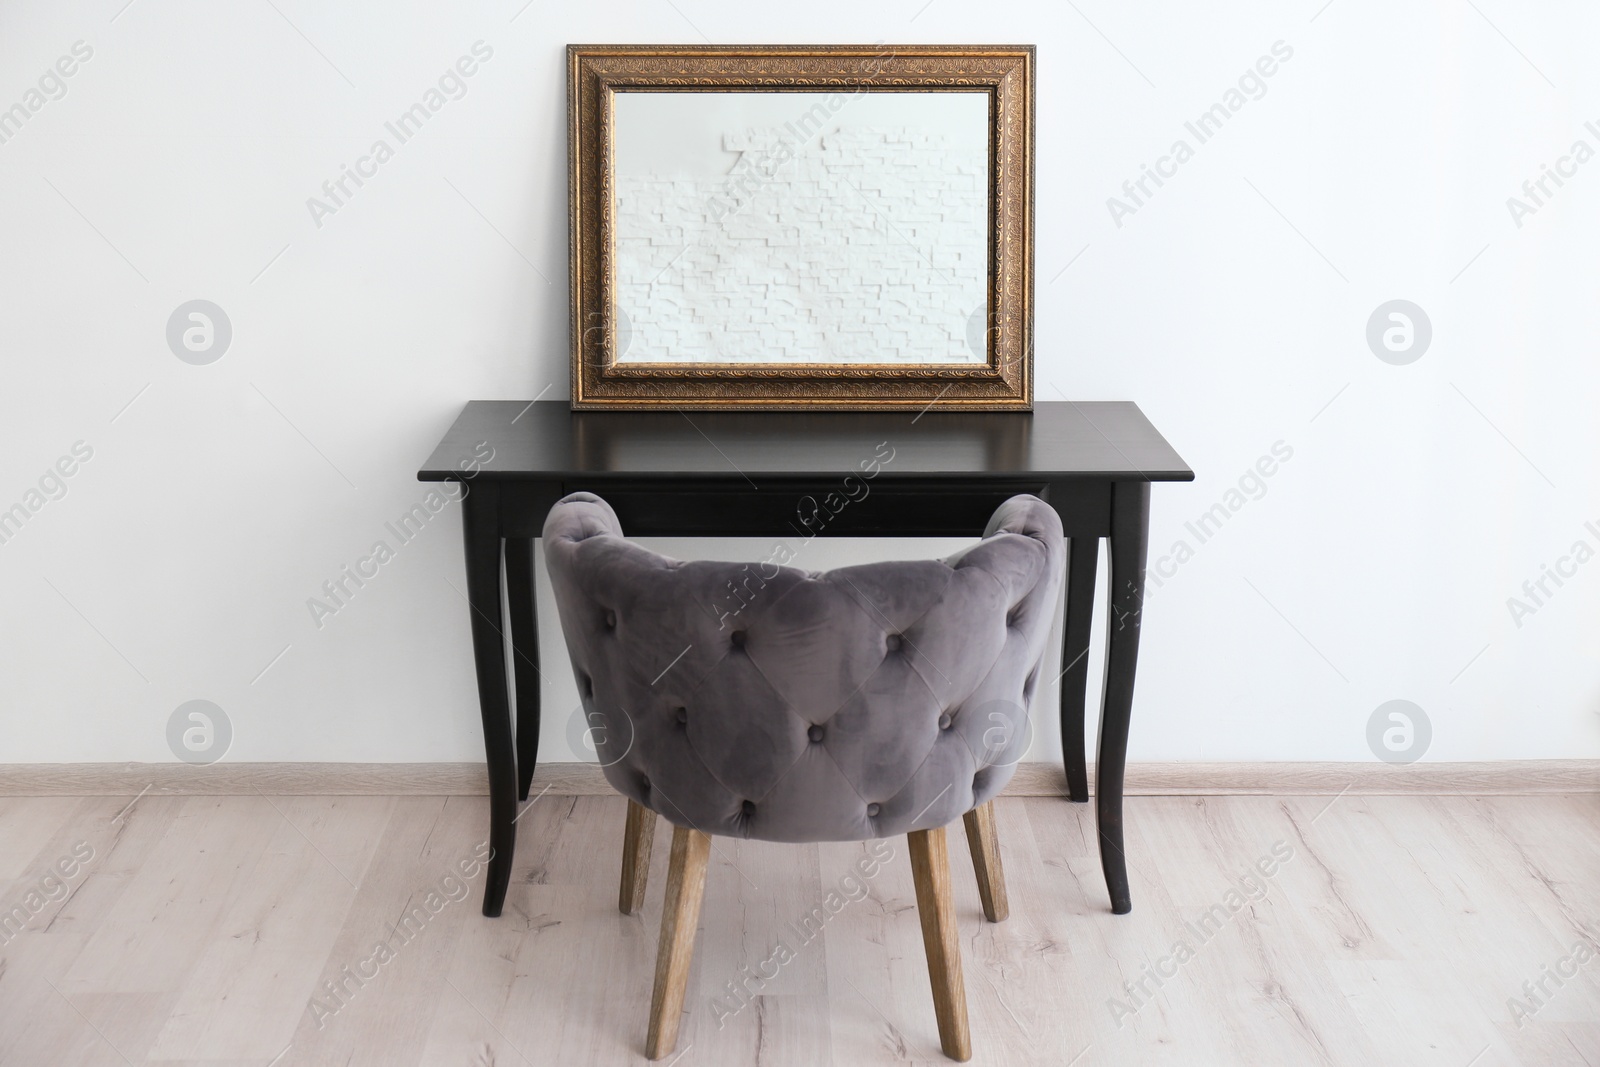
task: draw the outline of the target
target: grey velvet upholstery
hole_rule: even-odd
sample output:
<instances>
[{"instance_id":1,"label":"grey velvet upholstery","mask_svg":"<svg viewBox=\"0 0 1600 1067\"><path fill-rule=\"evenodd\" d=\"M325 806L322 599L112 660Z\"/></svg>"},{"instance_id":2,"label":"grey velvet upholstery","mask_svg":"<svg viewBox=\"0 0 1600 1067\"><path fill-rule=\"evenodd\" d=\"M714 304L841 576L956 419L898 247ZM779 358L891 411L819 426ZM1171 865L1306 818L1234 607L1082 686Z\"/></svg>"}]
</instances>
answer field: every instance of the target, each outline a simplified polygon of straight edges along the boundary
<instances>
[{"instance_id":1,"label":"grey velvet upholstery","mask_svg":"<svg viewBox=\"0 0 1600 1067\"><path fill-rule=\"evenodd\" d=\"M573 493L554 505L543 529L545 556L579 690L605 774L616 790L674 823L710 834L788 842L867 840L946 825L1001 791L1030 740L1027 718L1058 599L1065 558L1061 524L1052 508L1034 496L1016 495L997 508L981 541L947 559L860 565L817 574L772 564L676 561L626 541L612 507L592 493Z\"/></svg>"}]
</instances>

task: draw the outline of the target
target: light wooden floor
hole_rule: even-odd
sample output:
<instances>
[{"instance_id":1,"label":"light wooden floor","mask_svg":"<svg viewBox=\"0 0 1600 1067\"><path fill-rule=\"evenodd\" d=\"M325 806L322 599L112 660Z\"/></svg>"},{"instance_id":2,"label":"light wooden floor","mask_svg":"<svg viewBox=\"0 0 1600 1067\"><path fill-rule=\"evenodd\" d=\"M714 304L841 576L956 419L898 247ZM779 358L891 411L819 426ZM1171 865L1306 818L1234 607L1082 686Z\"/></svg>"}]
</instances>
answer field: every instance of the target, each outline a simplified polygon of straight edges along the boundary
<instances>
[{"instance_id":1,"label":"light wooden floor","mask_svg":"<svg viewBox=\"0 0 1600 1067\"><path fill-rule=\"evenodd\" d=\"M482 874L465 886L445 879L484 837L483 798L148 797L118 816L131 798L0 799L0 909L40 905L23 932L0 946L0 1063L7 1067L142 1064L193 1067L584 1065L641 1062L669 833L661 827L644 915L624 918L615 909L624 806L619 798L549 796L526 809L506 916L488 921L477 912ZM1095 855L1092 810L1057 799L1002 799L996 806L1012 910L1005 924L985 925L958 823L951 841L976 1063L1076 1065L1600 1065L1600 958L1557 985L1550 977L1590 925L1600 939L1600 797L1346 797L1131 798L1127 803L1135 912L1111 916ZM715 840L681 1050L680 1065L941 1063L904 839L856 901L845 901L810 944L795 930L865 852L866 845L785 846ZM1231 914L1228 893L1275 846L1292 854L1246 903ZM761 973L781 938L793 957L737 1013L727 985ZM59 888L39 878L82 842L95 856ZM1544 978L1537 1014L1519 1028L1507 1000ZM342 1005L322 991L347 966L376 976L346 980ZM394 926L414 906L427 917L408 937ZM1180 964L1169 954L1181 939L1194 951ZM368 965L383 940L393 958ZM1210 933L1195 925L1216 904ZM1122 986L1144 980L1136 1000Z\"/></svg>"}]
</instances>

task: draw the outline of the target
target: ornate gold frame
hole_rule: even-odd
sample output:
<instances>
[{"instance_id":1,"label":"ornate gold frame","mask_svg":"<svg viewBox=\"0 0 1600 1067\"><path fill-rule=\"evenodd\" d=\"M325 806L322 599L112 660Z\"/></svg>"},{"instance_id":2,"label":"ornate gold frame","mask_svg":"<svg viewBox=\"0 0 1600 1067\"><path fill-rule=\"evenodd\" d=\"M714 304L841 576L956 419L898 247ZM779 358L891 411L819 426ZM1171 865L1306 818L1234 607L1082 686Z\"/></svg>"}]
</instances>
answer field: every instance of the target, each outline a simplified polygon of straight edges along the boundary
<instances>
[{"instance_id":1,"label":"ornate gold frame","mask_svg":"<svg viewBox=\"0 0 1600 1067\"><path fill-rule=\"evenodd\" d=\"M753 406L783 409L874 409L946 407L981 411L1032 408L1033 298L1034 46L669 46L569 45L569 156L572 407L578 409L719 408ZM612 213L613 91L618 90L720 90L755 87L766 89L833 87L930 91L983 88L990 94L989 361L983 366L875 364L616 364L610 350L614 331Z\"/></svg>"}]
</instances>

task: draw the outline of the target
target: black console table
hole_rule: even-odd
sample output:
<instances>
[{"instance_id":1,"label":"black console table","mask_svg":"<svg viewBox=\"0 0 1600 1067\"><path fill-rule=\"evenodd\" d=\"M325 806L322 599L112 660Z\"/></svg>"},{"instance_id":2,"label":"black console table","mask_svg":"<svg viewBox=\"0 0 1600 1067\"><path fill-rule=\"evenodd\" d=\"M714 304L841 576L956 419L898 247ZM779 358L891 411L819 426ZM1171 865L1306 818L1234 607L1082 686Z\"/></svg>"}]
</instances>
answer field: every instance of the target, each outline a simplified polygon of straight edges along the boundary
<instances>
[{"instance_id":1,"label":"black console table","mask_svg":"<svg viewBox=\"0 0 1600 1067\"><path fill-rule=\"evenodd\" d=\"M1140 629L1148 535L1150 482L1193 480L1193 473L1132 402L1039 403L1032 412L572 412L566 402L477 401L468 403L419 473L419 480L464 482L463 516L468 595L490 790L491 848L483 913L500 915L512 867L518 798L526 800L537 757L540 713L533 543L552 504L570 491L591 490L611 503L628 535L754 536L978 536L997 504L1016 493L1033 493L1056 507L1070 542L1059 706L1070 798L1088 800L1084 746L1087 657L1099 537L1109 538L1109 625L1096 766L1098 845L1114 913L1132 910L1123 845L1122 789ZM508 602L512 653L508 660L501 623Z\"/></svg>"}]
</instances>

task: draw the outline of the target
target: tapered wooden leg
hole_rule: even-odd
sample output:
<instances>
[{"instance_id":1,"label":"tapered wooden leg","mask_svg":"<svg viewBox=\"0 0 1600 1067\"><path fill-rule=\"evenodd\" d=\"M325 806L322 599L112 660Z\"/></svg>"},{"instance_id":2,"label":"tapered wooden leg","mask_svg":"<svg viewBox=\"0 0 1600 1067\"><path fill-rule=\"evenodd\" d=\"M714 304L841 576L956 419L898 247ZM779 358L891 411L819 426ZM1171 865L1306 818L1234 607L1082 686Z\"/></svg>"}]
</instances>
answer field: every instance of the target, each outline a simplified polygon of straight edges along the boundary
<instances>
[{"instance_id":1,"label":"tapered wooden leg","mask_svg":"<svg viewBox=\"0 0 1600 1067\"><path fill-rule=\"evenodd\" d=\"M1113 486L1110 540L1109 615L1096 770L1096 798L1099 847L1113 913L1122 915L1132 911L1123 833L1123 784L1142 616L1148 535L1150 482L1114 482Z\"/></svg>"},{"instance_id":2,"label":"tapered wooden leg","mask_svg":"<svg viewBox=\"0 0 1600 1067\"><path fill-rule=\"evenodd\" d=\"M505 562L507 593L511 630L516 723L515 740L519 800L527 800L537 760L540 726L540 680L533 538L506 538L505 543Z\"/></svg>"},{"instance_id":3,"label":"tapered wooden leg","mask_svg":"<svg viewBox=\"0 0 1600 1067\"><path fill-rule=\"evenodd\" d=\"M463 531L471 628L486 755L490 801L489 859L482 910L486 917L500 916L509 883L515 845L517 793L517 772L509 702L504 636L502 629L501 541L498 492L492 484L475 484L463 500Z\"/></svg>"},{"instance_id":4,"label":"tapered wooden leg","mask_svg":"<svg viewBox=\"0 0 1600 1067\"><path fill-rule=\"evenodd\" d=\"M965 830L976 874L984 914L988 921L997 923L1005 920L1009 913L1008 898L998 844L995 817L991 800L964 815Z\"/></svg>"},{"instance_id":5,"label":"tapered wooden leg","mask_svg":"<svg viewBox=\"0 0 1600 1067\"><path fill-rule=\"evenodd\" d=\"M1063 758L1070 800L1081 803L1089 800L1086 768L1085 729L1086 688L1089 672L1088 655L1096 579L1099 539L1091 536L1075 536L1071 539L1066 588L1063 634L1062 671L1060 682L1060 723L1063 742Z\"/></svg>"},{"instance_id":6,"label":"tapered wooden leg","mask_svg":"<svg viewBox=\"0 0 1600 1067\"><path fill-rule=\"evenodd\" d=\"M929 970L941 1047L949 1058L963 1062L971 1058L971 1045L960 953L960 944L952 899L945 829L941 827L907 834L916 895Z\"/></svg>"},{"instance_id":7,"label":"tapered wooden leg","mask_svg":"<svg viewBox=\"0 0 1600 1067\"><path fill-rule=\"evenodd\" d=\"M632 914L643 906L657 818L657 814L630 800L628 804L625 830L619 898L619 910L624 914Z\"/></svg>"},{"instance_id":8,"label":"tapered wooden leg","mask_svg":"<svg viewBox=\"0 0 1600 1067\"><path fill-rule=\"evenodd\" d=\"M647 1043L647 1056L653 1060L660 1059L674 1052L685 997L703 894L711 838L699 831L675 825L655 974Z\"/></svg>"}]
</instances>

